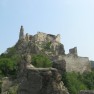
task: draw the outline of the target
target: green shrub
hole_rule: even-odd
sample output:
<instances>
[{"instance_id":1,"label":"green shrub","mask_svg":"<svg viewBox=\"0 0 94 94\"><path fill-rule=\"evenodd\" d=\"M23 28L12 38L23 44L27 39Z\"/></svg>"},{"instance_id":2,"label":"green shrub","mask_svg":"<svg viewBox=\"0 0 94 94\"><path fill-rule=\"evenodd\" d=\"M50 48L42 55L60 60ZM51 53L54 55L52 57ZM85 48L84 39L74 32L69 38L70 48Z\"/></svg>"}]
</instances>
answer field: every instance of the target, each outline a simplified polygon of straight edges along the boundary
<instances>
[{"instance_id":1,"label":"green shrub","mask_svg":"<svg viewBox=\"0 0 94 94\"><path fill-rule=\"evenodd\" d=\"M1 74L5 76L14 75L16 74L16 70L17 66L15 62L12 60L8 58L4 58L0 59L0 70Z\"/></svg>"},{"instance_id":2,"label":"green shrub","mask_svg":"<svg viewBox=\"0 0 94 94\"><path fill-rule=\"evenodd\" d=\"M78 78L86 85L89 90L94 90L94 71L86 73L85 72L82 76L81 74L81 77Z\"/></svg>"},{"instance_id":3,"label":"green shrub","mask_svg":"<svg viewBox=\"0 0 94 94\"><path fill-rule=\"evenodd\" d=\"M45 68L48 67L52 67L52 63L48 58L47 56L43 55L36 55L32 56L32 64L36 67L41 67Z\"/></svg>"},{"instance_id":4,"label":"green shrub","mask_svg":"<svg viewBox=\"0 0 94 94\"><path fill-rule=\"evenodd\" d=\"M81 74L72 72L70 73L65 73L62 78L66 87L67 87L70 93L71 94L79 94L77 93L81 90L83 90L87 89L87 87L84 83L84 82L79 79L79 75Z\"/></svg>"}]
</instances>

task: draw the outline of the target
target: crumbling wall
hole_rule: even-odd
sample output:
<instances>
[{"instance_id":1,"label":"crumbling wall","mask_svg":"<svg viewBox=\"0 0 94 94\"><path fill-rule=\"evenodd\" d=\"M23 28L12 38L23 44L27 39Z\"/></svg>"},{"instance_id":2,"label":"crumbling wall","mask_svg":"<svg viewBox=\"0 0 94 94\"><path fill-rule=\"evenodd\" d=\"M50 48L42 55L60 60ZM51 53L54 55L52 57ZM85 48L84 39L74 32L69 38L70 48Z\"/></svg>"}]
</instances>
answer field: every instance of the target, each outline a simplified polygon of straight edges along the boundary
<instances>
[{"instance_id":1,"label":"crumbling wall","mask_svg":"<svg viewBox=\"0 0 94 94\"><path fill-rule=\"evenodd\" d=\"M77 47L75 47L69 50L69 54L63 55L64 56L60 55L62 56L59 55L58 60L65 60L66 62L66 71L69 72L73 72L71 71L83 73L84 72L91 71L91 64L88 57L82 57L78 56L77 51Z\"/></svg>"},{"instance_id":2,"label":"crumbling wall","mask_svg":"<svg viewBox=\"0 0 94 94\"><path fill-rule=\"evenodd\" d=\"M76 56L78 55L77 52L77 47L76 47L69 49L69 54L72 54Z\"/></svg>"},{"instance_id":3,"label":"crumbling wall","mask_svg":"<svg viewBox=\"0 0 94 94\"><path fill-rule=\"evenodd\" d=\"M69 72L73 72L71 71L83 73L84 72L91 71L91 67L90 62L88 57L82 57L71 55L67 55L62 58L65 59L66 63L66 71Z\"/></svg>"},{"instance_id":4,"label":"crumbling wall","mask_svg":"<svg viewBox=\"0 0 94 94\"><path fill-rule=\"evenodd\" d=\"M47 34L40 32L38 32L35 36L34 34L35 42L41 42L46 41L46 38Z\"/></svg>"}]
</instances>

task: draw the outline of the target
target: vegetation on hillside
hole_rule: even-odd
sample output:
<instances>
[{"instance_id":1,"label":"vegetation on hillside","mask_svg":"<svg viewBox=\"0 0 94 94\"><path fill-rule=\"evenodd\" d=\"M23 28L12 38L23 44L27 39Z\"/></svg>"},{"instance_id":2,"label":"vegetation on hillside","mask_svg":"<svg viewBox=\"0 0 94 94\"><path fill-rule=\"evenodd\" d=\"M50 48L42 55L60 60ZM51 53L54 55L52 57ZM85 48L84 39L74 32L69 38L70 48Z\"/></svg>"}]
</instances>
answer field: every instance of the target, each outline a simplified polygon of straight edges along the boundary
<instances>
[{"instance_id":1,"label":"vegetation on hillside","mask_svg":"<svg viewBox=\"0 0 94 94\"><path fill-rule=\"evenodd\" d=\"M6 53L1 54L0 57L0 77L9 76L15 77L17 73L17 63L19 62L20 58L21 57L17 54L15 54L16 49L13 47L12 48L8 48L8 51L7 49Z\"/></svg>"},{"instance_id":2,"label":"vegetation on hillside","mask_svg":"<svg viewBox=\"0 0 94 94\"><path fill-rule=\"evenodd\" d=\"M43 68L52 67L52 63L50 59L46 56L41 54L37 55L33 55L32 58L32 64L36 67L42 67Z\"/></svg>"},{"instance_id":3,"label":"vegetation on hillside","mask_svg":"<svg viewBox=\"0 0 94 94\"><path fill-rule=\"evenodd\" d=\"M77 93L81 90L94 90L94 71L86 73L84 73L82 74L73 72L69 73L64 73L64 76L63 74L62 79L65 85L68 89L70 93L71 94L79 94Z\"/></svg>"},{"instance_id":4,"label":"vegetation on hillside","mask_svg":"<svg viewBox=\"0 0 94 94\"><path fill-rule=\"evenodd\" d=\"M70 72L72 73L65 73L62 75L62 79L65 85L68 89L70 93L71 94L79 94L77 93L81 90L94 90L94 70L92 70L92 72L80 74L81 73ZM21 56L20 55L16 53L16 48L14 47L10 48L9 48L6 53L1 54L0 57L0 78L7 76L16 77L17 73L17 67L18 67L17 65L20 60L21 60ZM31 56L33 57L32 58L31 63L36 67L44 67L42 68L52 67L52 63L51 61L46 55L42 54L35 54ZM49 49L50 45L50 44L49 42L46 46L46 49ZM1 83L3 82L0 82L0 86L1 88Z\"/></svg>"}]
</instances>

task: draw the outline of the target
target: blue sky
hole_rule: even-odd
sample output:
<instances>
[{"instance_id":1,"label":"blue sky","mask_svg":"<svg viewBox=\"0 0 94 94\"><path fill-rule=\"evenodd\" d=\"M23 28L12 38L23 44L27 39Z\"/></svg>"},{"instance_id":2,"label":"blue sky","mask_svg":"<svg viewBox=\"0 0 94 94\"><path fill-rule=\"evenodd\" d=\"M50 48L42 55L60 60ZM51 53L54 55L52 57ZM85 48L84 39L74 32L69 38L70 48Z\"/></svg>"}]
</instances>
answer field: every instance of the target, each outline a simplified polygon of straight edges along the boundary
<instances>
[{"instance_id":1,"label":"blue sky","mask_svg":"<svg viewBox=\"0 0 94 94\"><path fill-rule=\"evenodd\" d=\"M73 47L77 46L79 56L88 57L91 59L89 60L94 60L94 42L93 44L94 36L94 0L0 0L0 53L5 52L7 48L12 46L17 42L19 35L19 30L21 25L23 25L26 33L33 34L33 35L37 33L37 31L40 31L46 33L57 34L61 34L61 41L64 45L66 53L68 53L68 50Z\"/></svg>"}]
</instances>

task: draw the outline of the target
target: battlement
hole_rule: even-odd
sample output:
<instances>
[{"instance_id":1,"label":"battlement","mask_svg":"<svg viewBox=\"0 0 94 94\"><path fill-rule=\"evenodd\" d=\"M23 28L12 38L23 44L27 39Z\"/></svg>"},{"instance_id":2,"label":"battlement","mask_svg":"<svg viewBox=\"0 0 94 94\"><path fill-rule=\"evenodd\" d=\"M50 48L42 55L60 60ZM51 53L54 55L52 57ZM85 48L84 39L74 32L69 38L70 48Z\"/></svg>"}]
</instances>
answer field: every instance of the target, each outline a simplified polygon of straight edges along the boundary
<instances>
[{"instance_id":1,"label":"battlement","mask_svg":"<svg viewBox=\"0 0 94 94\"><path fill-rule=\"evenodd\" d=\"M77 47L76 47L69 49L69 54L74 54L72 55L78 56L77 51Z\"/></svg>"},{"instance_id":2,"label":"battlement","mask_svg":"<svg viewBox=\"0 0 94 94\"><path fill-rule=\"evenodd\" d=\"M48 41L49 42L56 42L60 43L60 34L55 35L57 36L49 34L48 34L41 32L37 32L37 34L33 35L29 35L28 33L24 34L24 29L22 25L20 29L19 40L23 40L28 42L29 41L42 42Z\"/></svg>"}]
</instances>

